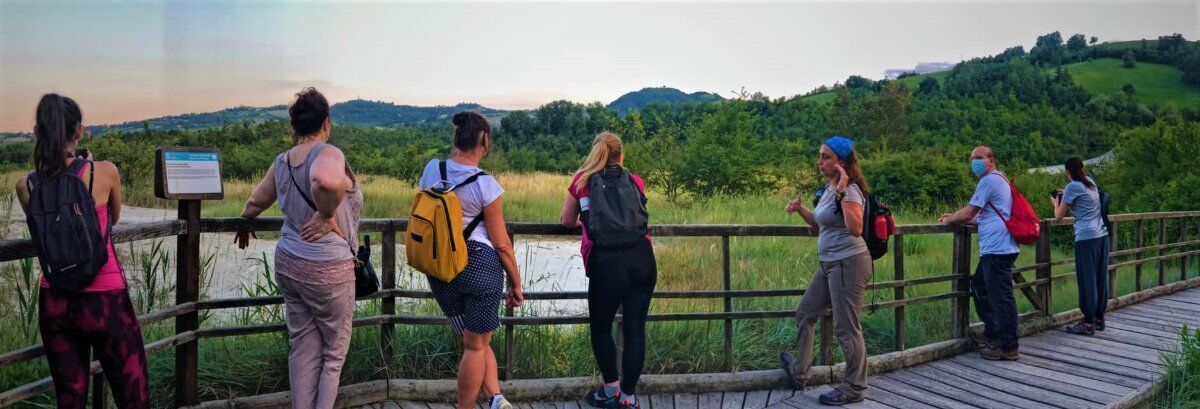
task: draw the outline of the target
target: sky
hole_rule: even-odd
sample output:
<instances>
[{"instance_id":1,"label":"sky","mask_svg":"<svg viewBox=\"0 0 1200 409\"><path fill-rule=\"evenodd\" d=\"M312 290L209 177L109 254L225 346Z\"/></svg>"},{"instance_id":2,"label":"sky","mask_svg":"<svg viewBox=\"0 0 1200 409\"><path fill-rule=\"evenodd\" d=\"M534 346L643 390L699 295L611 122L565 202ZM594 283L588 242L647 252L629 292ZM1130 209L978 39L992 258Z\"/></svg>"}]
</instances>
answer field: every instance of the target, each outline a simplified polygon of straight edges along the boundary
<instances>
[{"instance_id":1,"label":"sky","mask_svg":"<svg viewBox=\"0 0 1200 409\"><path fill-rule=\"evenodd\" d=\"M235 106L265 106L289 103L300 88L313 85L335 102L359 98L413 105L449 105L469 101L500 109L528 109L557 99L608 103L625 93L646 87L669 86L689 92L706 91L728 96L741 89L784 98L837 82L853 74L882 79L886 69L910 68L921 62L952 62L993 54L1018 44L1030 49L1039 35L1055 31L1098 36L1102 42L1141 39L1181 32L1188 40L1200 39L1200 0L1122 1L870 1L828 2L794 1L742 2L401 2L349 1L267 2L263 1L193 2L27 2L0 0L0 131L30 131L37 99L45 92L56 92L78 100L87 125L109 124L175 114L212 111Z\"/></svg>"}]
</instances>

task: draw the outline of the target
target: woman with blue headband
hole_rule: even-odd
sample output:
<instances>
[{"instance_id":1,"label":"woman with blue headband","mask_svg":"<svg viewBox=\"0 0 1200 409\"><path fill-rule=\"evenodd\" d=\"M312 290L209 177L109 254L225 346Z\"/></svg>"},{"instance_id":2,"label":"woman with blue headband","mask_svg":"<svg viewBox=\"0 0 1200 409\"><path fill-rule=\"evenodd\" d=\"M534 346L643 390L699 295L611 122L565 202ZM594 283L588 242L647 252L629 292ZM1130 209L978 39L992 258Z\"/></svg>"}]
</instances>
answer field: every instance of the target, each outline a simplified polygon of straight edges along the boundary
<instances>
[{"instance_id":1,"label":"woman with blue headband","mask_svg":"<svg viewBox=\"0 0 1200 409\"><path fill-rule=\"evenodd\" d=\"M873 271L871 258L866 243L862 237L865 197L868 187L860 167L858 156L850 139L840 136L835 136L826 140L820 148L817 164L820 174L830 181L819 193L813 210L807 209L799 198L788 203L785 209L787 213L799 213L808 224L818 230L817 246L820 265L809 284L796 311L798 356L786 351L781 354L781 363L796 390L803 390L812 365L814 326L826 308L832 309L835 334L846 361L843 380L830 391L819 396L820 404L837 405L863 401L867 387L866 351L860 320L863 296Z\"/></svg>"}]
</instances>

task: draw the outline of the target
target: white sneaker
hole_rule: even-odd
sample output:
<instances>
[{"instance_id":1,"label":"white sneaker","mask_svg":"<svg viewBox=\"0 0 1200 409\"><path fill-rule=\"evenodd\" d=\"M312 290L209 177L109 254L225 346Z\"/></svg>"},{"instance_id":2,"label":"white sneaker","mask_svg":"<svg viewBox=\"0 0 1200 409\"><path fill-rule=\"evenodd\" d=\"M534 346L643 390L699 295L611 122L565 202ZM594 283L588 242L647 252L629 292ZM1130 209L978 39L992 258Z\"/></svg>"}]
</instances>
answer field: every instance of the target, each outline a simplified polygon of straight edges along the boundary
<instances>
[{"instance_id":1,"label":"white sneaker","mask_svg":"<svg viewBox=\"0 0 1200 409\"><path fill-rule=\"evenodd\" d=\"M490 404L490 409L513 409L513 405L505 398L501 395L497 395L492 397Z\"/></svg>"}]
</instances>

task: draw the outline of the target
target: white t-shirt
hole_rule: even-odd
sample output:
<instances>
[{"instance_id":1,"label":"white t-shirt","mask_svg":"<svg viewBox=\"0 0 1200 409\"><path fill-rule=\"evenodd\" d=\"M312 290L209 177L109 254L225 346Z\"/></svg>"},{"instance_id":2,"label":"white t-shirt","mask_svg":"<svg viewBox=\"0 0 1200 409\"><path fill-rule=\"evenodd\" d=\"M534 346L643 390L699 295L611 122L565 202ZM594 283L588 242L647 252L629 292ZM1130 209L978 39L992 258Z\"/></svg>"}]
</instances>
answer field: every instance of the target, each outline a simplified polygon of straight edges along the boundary
<instances>
[{"instance_id":1,"label":"white t-shirt","mask_svg":"<svg viewBox=\"0 0 1200 409\"><path fill-rule=\"evenodd\" d=\"M482 212L484 207L492 203L503 194L504 190L492 175L482 175L476 181L455 190L461 204L463 217L463 227L466 228L473 219ZM451 160L446 160L447 174L447 184L442 185L439 166L440 159L433 159L426 165L419 183L419 188L423 190L435 187L442 187L455 186L471 176L483 172L479 167L463 165ZM494 247L488 235L484 222L481 221L466 240L479 242Z\"/></svg>"}]
</instances>

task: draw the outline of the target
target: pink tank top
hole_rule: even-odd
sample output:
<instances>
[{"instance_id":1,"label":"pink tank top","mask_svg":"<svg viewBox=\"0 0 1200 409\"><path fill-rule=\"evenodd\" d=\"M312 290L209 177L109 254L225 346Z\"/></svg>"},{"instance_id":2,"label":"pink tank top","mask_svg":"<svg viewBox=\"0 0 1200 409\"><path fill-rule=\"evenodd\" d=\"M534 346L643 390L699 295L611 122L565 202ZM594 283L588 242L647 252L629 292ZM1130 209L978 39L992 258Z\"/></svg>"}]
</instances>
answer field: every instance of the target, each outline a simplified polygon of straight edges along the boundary
<instances>
[{"instance_id":1,"label":"pink tank top","mask_svg":"<svg viewBox=\"0 0 1200 409\"><path fill-rule=\"evenodd\" d=\"M96 292L122 289L126 288L122 270L114 250L113 243L110 236L107 244L108 254L108 259L98 272L92 284L85 288L82 292ZM99 224L102 235L107 233L109 217L109 208L107 203L100 205L96 205ZM85 165L77 176L84 180L86 185L88 179L86 173L89 167ZM49 288L49 285L43 276L39 284L43 288Z\"/></svg>"}]
</instances>

